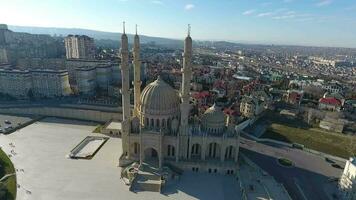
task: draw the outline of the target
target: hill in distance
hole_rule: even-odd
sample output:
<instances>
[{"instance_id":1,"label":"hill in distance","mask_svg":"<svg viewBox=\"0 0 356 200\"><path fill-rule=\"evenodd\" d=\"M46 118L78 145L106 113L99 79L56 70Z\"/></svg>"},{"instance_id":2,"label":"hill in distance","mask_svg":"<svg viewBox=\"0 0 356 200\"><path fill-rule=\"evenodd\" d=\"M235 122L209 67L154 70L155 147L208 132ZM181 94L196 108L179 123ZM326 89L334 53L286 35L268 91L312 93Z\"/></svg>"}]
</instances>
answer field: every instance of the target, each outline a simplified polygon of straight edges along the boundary
<instances>
[{"instance_id":1,"label":"hill in distance","mask_svg":"<svg viewBox=\"0 0 356 200\"><path fill-rule=\"evenodd\" d=\"M86 35L95 39L96 40L110 42L110 41L118 43L120 41L122 33L114 32L107 32L87 29L71 28L67 28L45 27L40 27L20 26L8 25L9 29L16 32L24 32L34 34L48 34L52 36L60 36L64 37L70 34L75 35ZM166 46L179 47L183 46L183 42L182 40L163 38L159 37L155 37L140 35L141 43L154 43L158 45ZM129 42L133 41L134 34L128 34Z\"/></svg>"}]
</instances>

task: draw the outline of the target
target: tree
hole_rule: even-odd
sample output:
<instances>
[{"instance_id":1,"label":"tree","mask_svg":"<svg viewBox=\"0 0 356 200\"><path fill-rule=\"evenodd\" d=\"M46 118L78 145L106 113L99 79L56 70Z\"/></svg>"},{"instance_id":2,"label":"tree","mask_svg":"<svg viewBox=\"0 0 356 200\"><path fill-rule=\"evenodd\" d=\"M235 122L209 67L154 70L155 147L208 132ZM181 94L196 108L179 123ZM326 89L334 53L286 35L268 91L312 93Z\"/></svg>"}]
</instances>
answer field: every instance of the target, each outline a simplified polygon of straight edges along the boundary
<instances>
[{"instance_id":1,"label":"tree","mask_svg":"<svg viewBox=\"0 0 356 200\"><path fill-rule=\"evenodd\" d=\"M0 199L7 199L7 196L8 192L6 186L1 182L0 183Z\"/></svg>"}]
</instances>

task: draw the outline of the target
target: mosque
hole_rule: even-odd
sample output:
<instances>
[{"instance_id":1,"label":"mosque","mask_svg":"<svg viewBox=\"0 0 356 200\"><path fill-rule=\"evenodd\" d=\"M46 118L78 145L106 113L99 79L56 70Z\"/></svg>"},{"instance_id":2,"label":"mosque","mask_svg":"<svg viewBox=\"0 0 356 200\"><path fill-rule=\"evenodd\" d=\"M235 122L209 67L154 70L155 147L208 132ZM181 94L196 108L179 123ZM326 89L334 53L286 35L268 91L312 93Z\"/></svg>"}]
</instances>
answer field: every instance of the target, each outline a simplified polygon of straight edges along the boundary
<instances>
[{"instance_id":1,"label":"mosque","mask_svg":"<svg viewBox=\"0 0 356 200\"><path fill-rule=\"evenodd\" d=\"M133 162L144 163L155 163L160 170L164 164L170 164L185 170L213 173L232 174L236 173L238 167L237 163L239 151L239 131L235 130L235 126L218 105L214 105L206 110L204 114L200 116L194 116L190 113L191 107L189 102L190 98L190 84L192 76L192 40L189 27L188 34L184 42L184 46L181 89L177 91L159 77L154 81L150 83L141 91L140 70L140 42L137 30L134 38L133 55L134 77L133 85L134 87L134 105L131 112L130 97L129 72L129 59L128 38L124 30L121 39L121 50L120 54L121 58L122 82L122 104L123 116L121 128L122 140L122 155L120 158L120 164Z\"/></svg>"}]
</instances>

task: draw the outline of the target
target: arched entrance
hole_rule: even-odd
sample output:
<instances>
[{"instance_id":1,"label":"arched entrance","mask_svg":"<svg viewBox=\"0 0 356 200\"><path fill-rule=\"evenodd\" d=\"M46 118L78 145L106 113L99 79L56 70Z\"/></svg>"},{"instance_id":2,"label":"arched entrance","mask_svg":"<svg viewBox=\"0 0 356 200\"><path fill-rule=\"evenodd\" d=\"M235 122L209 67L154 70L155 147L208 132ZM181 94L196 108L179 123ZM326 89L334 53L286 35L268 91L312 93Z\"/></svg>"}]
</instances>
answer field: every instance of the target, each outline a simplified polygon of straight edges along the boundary
<instances>
[{"instance_id":1,"label":"arched entrance","mask_svg":"<svg viewBox=\"0 0 356 200\"><path fill-rule=\"evenodd\" d=\"M158 151L155 149L151 147L144 149L144 156L143 161L152 165L157 166L159 165L159 158Z\"/></svg>"}]
</instances>

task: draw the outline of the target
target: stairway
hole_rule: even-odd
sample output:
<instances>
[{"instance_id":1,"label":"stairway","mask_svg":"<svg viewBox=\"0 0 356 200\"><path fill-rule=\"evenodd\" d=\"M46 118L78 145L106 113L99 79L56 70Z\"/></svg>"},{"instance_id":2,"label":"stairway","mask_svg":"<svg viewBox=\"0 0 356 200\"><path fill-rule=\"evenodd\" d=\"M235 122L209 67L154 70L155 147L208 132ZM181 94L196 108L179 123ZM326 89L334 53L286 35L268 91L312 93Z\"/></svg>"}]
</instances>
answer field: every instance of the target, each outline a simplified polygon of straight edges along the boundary
<instances>
[{"instance_id":1,"label":"stairway","mask_svg":"<svg viewBox=\"0 0 356 200\"><path fill-rule=\"evenodd\" d=\"M132 190L137 191L145 191L160 192L161 190L161 184L162 182L159 168L154 166L147 163L143 163L140 167L139 171L136 177L132 186Z\"/></svg>"}]
</instances>

